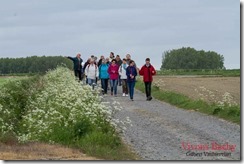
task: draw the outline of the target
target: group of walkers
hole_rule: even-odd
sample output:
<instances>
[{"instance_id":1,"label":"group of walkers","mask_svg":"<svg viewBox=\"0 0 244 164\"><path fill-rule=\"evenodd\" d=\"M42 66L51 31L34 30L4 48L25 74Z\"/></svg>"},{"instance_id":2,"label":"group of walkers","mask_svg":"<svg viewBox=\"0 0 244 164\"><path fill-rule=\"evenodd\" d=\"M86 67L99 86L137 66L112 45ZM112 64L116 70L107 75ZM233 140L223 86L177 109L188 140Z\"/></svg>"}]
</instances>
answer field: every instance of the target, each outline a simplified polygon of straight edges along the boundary
<instances>
[{"instance_id":1,"label":"group of walkers","mask_svg":"<svg viewBox=\"0 0 244 164\"><path fill-rule=\"evenodd\" d=\"M149 58L146 58L145 63L141 68L142 69L137 68L136 63L131 59L131 55L127 54L125 58L121 59L119 55L115 57L112 51L107 59L102 55L99 60L93 54L83 65L83 61L81 58L81 54L79 54L75 57L66 57L73 61L74 65L73 70L74 68L74 73L77 78L79 78L79 81L85 80L87 85L96 85L99 79L101 80L102 94L107 95L109 89L111 92L111 96L117 97L117 87L122 85L122 92L123 90L122 97L128 97L129 95L131 100L134 101L134 89L136 81L136 76L140 75L143 76L143 81L144 81L147 100L148 101L152 100L151 93L151 87L153 79L152 76L156 75L156 70L151 64ZM110 83L110 88L108 87Z\"/></svg>"}]
</instances>

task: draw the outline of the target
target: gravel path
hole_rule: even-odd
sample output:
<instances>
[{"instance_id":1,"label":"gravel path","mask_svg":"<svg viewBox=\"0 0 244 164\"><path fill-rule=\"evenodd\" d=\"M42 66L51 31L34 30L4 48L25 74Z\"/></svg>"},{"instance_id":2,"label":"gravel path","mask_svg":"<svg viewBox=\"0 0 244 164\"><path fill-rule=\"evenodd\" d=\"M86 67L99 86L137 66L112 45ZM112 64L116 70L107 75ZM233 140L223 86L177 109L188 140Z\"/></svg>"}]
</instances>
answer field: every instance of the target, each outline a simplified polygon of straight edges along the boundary
<instances>
[{"instance_id":1,"label":"gravel path","mask_svg":"<svg viewBox=\"0 0 244 164\"><path fill-rule=\"evenodd\" d=\"M139 91L135 91L134 101L130 101L128 97L122 97L121 94L117 97L113 97L109 95L104 97L104 101L112 102L117 101L123 109L117 113L115 117L121 119L123 119L129 116L132 122L132 126L127 128L123 134L124 141L129 144L140 157L145 160L240 160L240 126L217 118L196 112L184 110L154 99L151 102L145 101L145 95ZM215 150L213 144L211 143L216 142L220 145L224 145L221 150ZM121 93L121 87L118 87L118 94ZM187 146L192 145L192 148Z\"/></svg>"}]
</instances>

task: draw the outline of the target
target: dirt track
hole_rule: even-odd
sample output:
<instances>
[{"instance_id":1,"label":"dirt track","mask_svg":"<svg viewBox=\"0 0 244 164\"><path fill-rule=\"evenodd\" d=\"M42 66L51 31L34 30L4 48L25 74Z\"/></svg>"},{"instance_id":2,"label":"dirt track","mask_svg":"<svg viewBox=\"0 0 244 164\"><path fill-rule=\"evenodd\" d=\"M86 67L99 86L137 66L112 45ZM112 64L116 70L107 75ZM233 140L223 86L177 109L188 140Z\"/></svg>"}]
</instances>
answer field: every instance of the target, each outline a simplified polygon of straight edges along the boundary
<instances>
[{"instance_id":1,"label":"dirt track","mask_svg":"<svg viewBox=\"0 0 244 164\"><path fill-rule=\"evenodd\" d=\"M169 91L174 91L180 93L181 93L194 99L200 99L202 98L207 101L210 102L222 101L223 99L223 95L227 93L228 92L233 99L233 101L240 105L240 77L189 77L179 76L171 77L159 76L155 76L154 78L154 82L155 84L160 86L161 89Z\"/></svg>"},{"instance_id":2,"label":"dirt track","mask_svg":"<svg viewBox=\"0 0 244 164\"><path fill-rule=\"evenodd\" d=\"M57 145L53 145L41 143L31 143L22 145L18 144L4 144L0 143L0 159L3 160L99 160L93 157L90 157L84 154L79 150L77 149L73 149L63 146Z\"/></svg>"}]
</instances>

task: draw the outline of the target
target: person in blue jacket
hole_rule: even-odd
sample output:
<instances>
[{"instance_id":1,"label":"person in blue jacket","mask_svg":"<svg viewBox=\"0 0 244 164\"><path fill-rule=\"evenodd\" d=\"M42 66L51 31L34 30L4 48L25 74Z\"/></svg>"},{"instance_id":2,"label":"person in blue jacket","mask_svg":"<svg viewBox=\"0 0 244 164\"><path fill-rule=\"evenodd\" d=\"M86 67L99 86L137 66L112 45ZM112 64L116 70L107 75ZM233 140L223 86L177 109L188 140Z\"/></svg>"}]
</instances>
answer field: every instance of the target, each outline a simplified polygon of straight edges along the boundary
<instances>
[{"instance_id":1,"label":"person in blue jacket","mask_svg":"<svg viewBox=\"0 0 244 164\"><path fill-rule=\"evenodd\" d=\"M72 57L68 56L67 58L68 58L73 61L74 66L73 66L75 77L79 78L79 81L82 81L82 77L83 71L82 66L83 60L81 58L81 54L78 53L76 56L77 57Z\"/></svg>"},{"instance_id":2,"label":"person in blue jacket","mask_svg":"<svg viewBox=\"0 0 244 164\"><path fill-rule=\"evenodd\" d=\"M129 90L130 96L131 101L135 101L133 99L134 93L135 81L136 83L137 70L134 65L134 61L132 59L129 63L129 65L126 70L127 80Z\"/></svg>"},{"instance_id":3,"label":"person in blue jacket","mask_svg":"<svg viewBox=\"0 0 244 164\"><path fill-rule=\"evenodd\" d=\"M104 58L102 61L102 63L99 67L99 79L101 79L101 83L103 91L103 94L106 95L107 93L108 87L109 75L108 70L109 66Z\"/></svg>"}]
</instances>

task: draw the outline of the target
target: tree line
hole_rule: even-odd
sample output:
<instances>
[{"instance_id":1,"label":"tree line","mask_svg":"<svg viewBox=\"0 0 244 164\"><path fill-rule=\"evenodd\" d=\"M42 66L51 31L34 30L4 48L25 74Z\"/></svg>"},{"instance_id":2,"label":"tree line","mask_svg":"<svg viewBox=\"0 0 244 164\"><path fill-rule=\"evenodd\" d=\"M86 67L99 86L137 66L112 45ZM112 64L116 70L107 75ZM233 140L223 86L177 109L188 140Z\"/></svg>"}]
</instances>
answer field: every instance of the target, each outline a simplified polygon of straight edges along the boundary
<instances>
[{"instance_id":1,"label":"tree line","mask_svg":"<svg viewBox=\"0 0 244 164\"><path fill-rule=\"evenodd\" d=\"M54 69L55 68L59 65L65 65L69 68L72 69L73 64L72 61L68 60L68 59L61 56L40 56L42 57L34 56L30 56L32 57L20 58L0 58L0 74L4 74L27 73L44 73L50 69Z\"/></svg>"},{"instance_id":2,"label":"tree line","mask_svg":"<svg viewBox=\"0 0 244 164\"><path fill-rule=\"evenodd\" d=\"M184 47L183 48L170 50L171 51L166 51L163 53L161 70L166 69L225 69L224 64L224 59L223 55L221 55L213 51L207 51L207 52L202 50L198 51L193 48L187 47L188 48Z\"/></svg>"}]
</instances>

